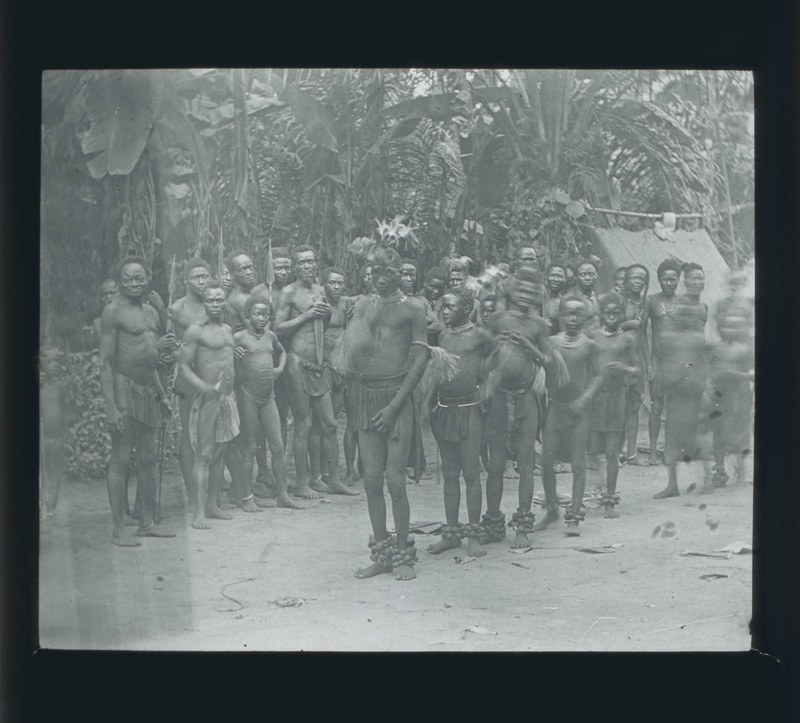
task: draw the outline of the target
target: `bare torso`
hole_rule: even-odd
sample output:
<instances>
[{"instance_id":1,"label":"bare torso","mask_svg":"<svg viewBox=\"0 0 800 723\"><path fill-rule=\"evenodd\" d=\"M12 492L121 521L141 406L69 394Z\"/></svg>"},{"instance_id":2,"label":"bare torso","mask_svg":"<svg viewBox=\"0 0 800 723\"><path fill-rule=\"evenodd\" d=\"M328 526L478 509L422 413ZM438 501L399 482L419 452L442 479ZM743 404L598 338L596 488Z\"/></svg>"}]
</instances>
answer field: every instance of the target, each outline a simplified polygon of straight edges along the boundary
<instances>
[{"instance_id":1,"label":"bare torso","mask_svg":"<svg viewBox=\"0 0 800 723\"><path fill-rule=\"evenodd\" d=\"M244 329L246 326L244 311L244 306L251 294L246 292L235 284L227 299L227 306L228 320L233 331L237 332Z\"/></svg>"},{"instance_id":2,"label":"bare torso","mask_svg":"<svg viewBox=\"0 0 800 723\"><path fill-rule=\"evenodd\" d=\"M411 348L412 336L412 327L415 321L425 328L425 311L421 302L414 297L404 297L402 301L383 303L378 296L362 297L356 306L348 335L348 341L352 341L348 349L348 353L352 367L356 371L368 376L386 376L398 374L408 369L408 356Z\"/></svg>"},{"instance_id":3,"label":"bare torso","mask_svg":"<svg viewBox=\"0 0 800 723\"><path fill-rule=\"evenodd\" d=\"M235 367L236 375L236 386L240 387L258 399L264 399L271 393L274 381L274 364L278 341L274 333L267 329L259 338L248 329L236 333L234 337L236 345L244 348L246 352L241 359L236 359Z\"/></svg>"},{"instance_id":4,"label":"bare torso","mask_svg":"<svg viewBox=\"0 0 800 723\"><path fill-rule=\"evenodd\" d=\"M447 351L458 356L458 371L453 378L440 384L437 392L444 397L451 398L463 397L475 391L481 377L483 359L494 347L494 341L489 333L477 326L468 331L460 333L456 333L449 329L444 331L440 336L440 346Z\"/></svg>"},{"instance_id":5,"label":"bare torso","mask_svg":"<svg viewBox=\"0 0 800 723\"><path fill-rule=\"evenodd\" d=\"M541 339L547 335L547 326L545 320L538 316L526 315L518 311L499 311L491 316L488 323L488 329L497 338L498 346L491 359L492 367L496 372L498 383L501 388L512 389L531 380L534 374L534 363L529 354L517 344L498 337L504 331L517 331L535 346L541 349Z\"/></svg>"},{"instance_id":6,"label":"bare torso","mask_svg":"<svg viewBox=\"0 0 800 723\"><path fill-rule=\"evenodd\" d=\"M582 344L573 347L563 332L551 337L553 347L559 351L566 365L569 375L569 382L560 389L549 389L553 401L565 403L570 402L583 395L596 373L597 367L597 345L591 338L584 336Z\"/></svg>"},{"instance_id":7,"label":"bare torso","mask_svg":"<svg viewBox=\"0 0 800 723\"><path fill-rule=\"evenodd\" d=\"M657 293L648 297L646 314L652 329L652 353L656 358L660 358L664 335L675 331L674 320L674 310L677 300L676 295L668 298L661 293Z\"/></svg>"},{"instance_id":8,"label":"bare torso","mask_svg":"<svg viewBox=\"0 0 800 723\"><path fill-rule=\"evenodd\" d=\"M114 370L141 385L146 385L152 382L159 360L157 343L160 326L160 319L157 312L151 305L130 303L118 297L106 306L101 317L101 326L105 329L114 329L116 333L116 343L113 355Z\"/></svg>"},{"instance_id":9,"label":"bare torso","mask_svg":"<svg viewBox=\"0 0 800 723\"><path fill-rule=\"evenodd\" d=\"M178 341L182 340L188 327L194 323L203 323L206 319L206 313L201 300L191 295L187 295L179 299L169 307L169 315L173 325L174 331Z\"/></svg>"},{"instance_id":10,"label":"bare torso","mask_svg":"<svg viewBox=\"0 0 800 723\"><path fill-rule=\"evenodd\" d=\"M234 374L234 338L230 327L226 324L203 323L205 324L196 324L191 327L197 336L197 349L192 366L198 377L207 383L213 385L220 383L219 392L223 395L230 394L233 388Z\"/></svg>"},{"instance_id":11,"label":"bare torso","mask_svg":"<svg viewBox=\"0 0 800 723\"><path fill-rule=\"evenodd\" d=\"M620 372L609 370L606 365L617 362L630 366L635 366L635 357L636 337L634 332L620 332L613 336L606 335L601 328L588 335L597 344L597 360L598 368L603 376L604 387L618 387L624 385L626 375Z\"/></svg>"},{"instance_id":12,"label":"bare torso","mask_svg":"<svg viewBox=\"0 0 800 723\"><path fill-rule=\"evenodd\" d=\"M316 301L323 300L325 296L323 288L316 284L312 284L310 288L299 282L295 282L286 286L282 291L279 303L285 314L288 306L288 321L294 319L310 309ZM317 363L314 319L309 319L289 333L281 333L280 329L275 328L286 349L313 363Z\"/></svg>"},{"instance_id":13,"label":"bare torso","mask_svg":"<svg viewBox=\"0 0 800 723\"><path fill-rule=\"evenodd\" d=\"M331 362L333 358L335 349L341 338L346 326L347 316L347 299L341 298L336 306L332 306L332 313L324 333L324 361Z\"/></svg>"}]
</instances>

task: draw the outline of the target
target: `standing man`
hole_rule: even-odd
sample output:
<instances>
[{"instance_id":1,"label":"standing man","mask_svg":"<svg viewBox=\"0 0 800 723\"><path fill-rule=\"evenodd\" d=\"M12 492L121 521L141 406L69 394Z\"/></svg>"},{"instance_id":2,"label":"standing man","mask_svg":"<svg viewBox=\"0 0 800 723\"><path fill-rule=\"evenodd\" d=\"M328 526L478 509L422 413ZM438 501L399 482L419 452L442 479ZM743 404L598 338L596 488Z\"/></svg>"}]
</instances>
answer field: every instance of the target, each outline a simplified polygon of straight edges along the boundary
<instances>
[{"instance_id":1,"label":"standing man","mask_svg":"<svg viewBox=\"0 0 800 723\"><path fill-rule=\"evenodd\" d=\"M104 307L101 317L100 353L101 357L101 384L111 433L112 453L108 476L108 493L113 522L112 543L122 547L140 546L139 541L126 536L123 518L126 492L124 472L130 461L132 450L136 448L141 506L141 518L136 534L140 537L174 537L174 533L156 527L153 519L156 501L157 432L162 423L162 414L169 414L169 402L157 373L159 358L157 343L161 319L154 307L144 302L150 280L146 262L138 257L127 257L116 266L116 276L120 294Z\"/></svg>"},{"instance_id":2,"label":"standing man","mask_svg":"<svg viewBox=\"0 0 800 723\"><path fill-rule=\"evenodd\" d=\"M324 289L314 282L317 266L313 247L301 246L294 250L294 264L297 280L286 286L279 297L275 323L275 332L288 350L286 372L290 389L292 410L295 421L293 447L297 479L294 494L299 498L316 499L320 495L310 488L309 437L312 421L312 414L317 416L322 432L322 452L330 461L331 478L326 491L333 494L359 494L343 484L338 478L338 440L329 384L324 374L324 324L330 320L333 310L325 298Z\"/></svg>"},{"instance_id":3,"label":"standing man","mask_svg":"<svg viewBox=\"0 0 800 723\"><path fill-rule=\"evenodd\" d=\"M203 304L207 318L202 322L190 324L184 335L179 360L179 372L195 392L190 409L189 426L190 440L194 455L193 472L195 508L192 526L196 529L210 529L207 518L229 520L232 516L218 507L218 497L223 477L222 473L223 451L227 443L233 440L239 433L239 415L234 393L234 337L229 326L223 322L226 302L224 289L219 283L210 282L203 292ZM236 469L236 476L241 476L241 470Z\"/></svg>"},{"instance_id":4,"label":"standing man","mask_svg":"<svg viewBox=\"0 0 800 723\"><path fill-rule=\"evenodd\" d=\"M652 379L650 381L651 406L649 418L649 435L650 447L649 466L659 465L657 446L661 428L661 418L664 407L663 368L664 341L675 330L674 321L674 311L677 300L676 292L681 273L681 264L673 259L666 259L657 267L657 279L661 287L661 292L648 297L643 319L643 328L645 333L649 322L651 326L651 345L650 354Z\"/></svg>"},{"instance_id":5,"label":"standing man","mask_svg":"<svg viewBox=\"0 0 800 723\"><path fill-rule=\"evenodd\" d=\"M400 293L399 284L401 258L393 248L377 248L372 259L373 280L377 296L360 300L346 331L345 345L349 367L358 374L361 384L358 415L359 443L365 466L364 482L373 534L372 554L373 564L356 572L356 577L366 578L394 570L399 581L416 578L413 566L416 554L408 534L410 512L406 488L405 471L413 436L414 414L411 394L423 375L428 361L425 312L421 301ZM384 474L391 497L396 538L390 537L386 525L386 506L383 489Z\"/></svg>"},{"instance_id":6,"label":"standing man","mask_svg":"<svg viewBox=\"0 0 800 723\"><path fill-rule=\"evenodd\" d=\"M255 265L249 255L242 251L233 251L224 262L233 279L233 287L227 298L228 316L234 333L243 330L247 326L244 314L244 304L251 295L253 289L256 285Z\"/></svg>"},{"instance_id":7,"label":"standing man","mask_svg":"<svg viewBox=\"0 0 800 723\"><path fill-rule=\"evenodd\" d=\"M212 281L208 264L202 258L193 258L184 263L184 273L186 284L186 295L172 303L169 308L169 315L178 341L182 342L187 329L194 323L204 323L207 318L203 300L203 294L207 285ZM182 375L179 367L175 378L174 389L178 402L181 425L181 436L179 450L179 461L189 502L189 511L194 512L196 504L195 492L196 488L193 478L194 457L189 436L189 417L195 390Z\"/></svg>"},{"instance_id":8,"label":"standing man","mask_svg":"<svg viewBox=\"0 0 800 723\"><path fill-rule=\"evenodd\" d=\"M599 305L599 301L595 292L595 287L598 276L598 262L591 259L581 259L574 266L574 271L576 282L574 289L567 293L565 297L576 298L582 301L586 307L586 315L583 326L583 332L588 334L601 327L601 311Z\"/></svg>"}]
</instances>

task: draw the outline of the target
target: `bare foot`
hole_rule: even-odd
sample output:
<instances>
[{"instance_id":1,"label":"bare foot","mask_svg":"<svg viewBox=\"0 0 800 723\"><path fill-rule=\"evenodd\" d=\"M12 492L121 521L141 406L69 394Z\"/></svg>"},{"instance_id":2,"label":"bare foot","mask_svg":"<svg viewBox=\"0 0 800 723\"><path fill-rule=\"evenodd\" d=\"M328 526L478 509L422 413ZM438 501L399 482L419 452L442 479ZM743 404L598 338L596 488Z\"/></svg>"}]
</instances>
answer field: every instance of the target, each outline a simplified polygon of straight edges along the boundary
<instances>
[{"instance_id":1,"label":"bare foot","mask_svg":"<svg viewBox=\"0 0 800 723\"><path fill-rule=\"evenodd\" d=\"M625 462L627 465L640 466L645 466L640 459L638 453L631 456L625 458Z\"/></svg>"},{"instance_id":2,"label":"bare foot","mask_svg":"<svg viewBox=\"0 0 800 723\"><path fill-rule=\"evenodd\" d=\"M299 504L295 502L287 495L283 496L279 495L276 500L275 506L278 507L294 509L306 509L306 506Z\"/></svg>"},{"instance_id":3,"label":"bare foot","mask_svg":"<svg viewBox=\"0 0 800 723\"><path fill-rule=\"evenodd\" d=\"M416 574L414 568L410 566L406 565L402 565L395 568L394 567L395 579L400 581L411 580L416 578Z\"/></svg>"},{"instance_id":4,"label":"bare foot","mask_svg":"<svg viewBox=\"0 0 800 723\"><path fill-rule=\"evenodd\" d=\"M503 476L504 479L519 479L519 474L515 470L512 464L507 464L504 471Z\"/></svg>"},{"instance_id":5,"label":"bare foot","mask_svg":"<svg viewBox=\"0 0 800 723\"><path fill-rule=\"evenodd\" d=\"M566 524L565 536L574 537L580 536L580 532L578 528L578 524L579 524L577 520L569 520Z\"/></svg>"},{"instance_id":6,"label":"bare foot","mask_svg":"<svg viewBox=\"0 0 800 723\"><path fill-rule=\"evenodd\" d=\"M250 498L239 500L238 505L243 511L251 513L257 512L261 512L261 508L254 502L254 497L248 497Z\"/></svg>"},{"instance_id":7,"label":"bare foot","mask_svg":"<svg viewBox=\"0 0 800 723\"><path fill-rule=\"evenodd\" d=\"M384 566L377 562L365 568L361 568L354 573L354 576L359 579L365 579L373 577L389 571Z\"/></svg>"},{"instance_id":8,"label":"bare foot","mask_svg":"<svg viewBox=\"0 0 800 723\"><path fill-rule=\"evenodd\" d=\"M679 490L676 486L669 486L652 497L655 499L663 499L667 498L676 497L680 495Z\"/></svg>"},{"instance_id":9,"label":"bare foot","mask_svg":"<svg viewBox=\"0 0 800 723\"><path fill-rule=\"evenodd\" d=\"M127 535L124 531L124 526L121 528L114 528L112 532L112 536L111 540L113 544L122 547L136 547L141 546L141 543L137 540Z\"/></svg>"},{"instance_id":10,"label":"bare foot","mask_svg":"<svg viewBox=\"0 0 800 723\"><path fill-rule=\"evenodd\" d=\"M323 496L316 492L307 484L303 485L298 484L294 488L293 493L295 497L302 499L319 499Z\"/></svg>"},{"instance_id":11,"label":"bare foot","mask_svg":"<svg viewBox=\"0 0 800 723\"><path fill-rule=\"evenodd\" d=\"M309 488L318 492L323 493L328 492L328 486L325 482L321 476L309 484Z\"/></svg>"},{"instance_id":12,"label":"bare foot","mask_svg":"<svg viewBox=\"0 0 800 723\"><path fill-rule=\"evenodd\" d=\"M124 512L123 517L123 522L124 526L129 527L134 527L138 526L139 522L131 516Z\"/></svg>"},{"instance_id":13,"label":"bare foot","mask_svg":"<svg viewBox=\"0 0 800 723\"><path fill-rule=\"evenodd\" d=\"M349 487L353 487L355 483L355 479L353 474L347 474L343 481L344 484Z\"/></svg>"},{"instance_id":14,"label":"bare foot","mask_svg":"<svg viewBox=\"0 0 800 723\"><path fill-rule=\"evenodd\" d=\"M233 519L233 515L230 514L224 511L214 504L213 506L208 506L206 510L206 518L211 519L229 520Z\"/></svg>"},{"instance_id":15,"label":"bare foot","mask_svg":"<svg viewBox=\"0 0 800 723\"><path fill-rule=\"evenodd\" d=\"M261 498L254 495L253 501L257 507L262 508L274 508L276 505L274 499Z\"/></svg>"},{"instance_id":16,"label":"bare foot","mask_svg":"<svg viewBox=\"0 0 800 723\"><path fill-rule=\"evenodd\" d=\"M553 522L558 520L561 517L557 511L553 511L547 510L545 514L539 521L534 524L534 531L539 531L544 530L547 526Z\"/></svg>"},{"instance_id":17,"label":"bare foot","mask_svg":"<svg viewBox=\"0 0 800 723\"><path fill-rule=\"evenodd\" d=\"M327 490L329 494L334 494L356 496L361 493L357 490L352 489L346 486L342 482L338 481L332 481L328 483Z\"/></svg>"},{"instance_id":18,"label":"bare foot","mask_svg":"<svg viewBox=\"0 0 800 723\"><path fill-rule=\"evenodd\" d=\"M648 464L650 466L659 466L660 462L659 462L657 454L655 454L651 453L649 457Z\"/></svg>"},{"instance_id":19,"label":"bare foot","mask_svg":"<svg viewBox=\"0 0 800 723\"><path fill-rule=\"evenodd\" d=\"M442 539L437 543L429 545L427 549L428 553L434 555L439 554L449 549L460 547L462 544L461 540L457 538L451 539Z\"/></svg>"},{"instance_id":20,"label":"bare foot","mask_svg":"<svg viewBox=\"0 0 800 723\"><path fill-rule=\"evenodd\" d=\"M608 519L613 519L619 517L619 515L616 511L614 505L605 505L605 512L604 517Z\"/></svg>"},{"instance_id":21,"label":"bare foot","mask_svg":"<svg viewBox=\"0 0 800 723\"><path fill-rule=\"evenodd\" d=\"M532 546L526 532L515 531L515 538L511 545L511 549L521 549L526 548Z\"/></svg>"},{"instance_id":22,"label":"bare foot","mask_svg":"<svg viewBox=\"0 0 800 723\"><path fill-rule=\"evenodd\" d=\"M153 525L147 528L138 528L136 534L139 537L171 538L176 536L174 532L157 527Z\"/></svg>"},{"instance_id":23,"label":"bare foot","mask_svg":"<svg viewBox=\"0 0 800 723\"><path fill-rule=\"evenodd\" d=\"M468 555L474 557L486 556L486 551L483 547L479 539L471 536L468 540Z\"/></svg>"}]
</instances>

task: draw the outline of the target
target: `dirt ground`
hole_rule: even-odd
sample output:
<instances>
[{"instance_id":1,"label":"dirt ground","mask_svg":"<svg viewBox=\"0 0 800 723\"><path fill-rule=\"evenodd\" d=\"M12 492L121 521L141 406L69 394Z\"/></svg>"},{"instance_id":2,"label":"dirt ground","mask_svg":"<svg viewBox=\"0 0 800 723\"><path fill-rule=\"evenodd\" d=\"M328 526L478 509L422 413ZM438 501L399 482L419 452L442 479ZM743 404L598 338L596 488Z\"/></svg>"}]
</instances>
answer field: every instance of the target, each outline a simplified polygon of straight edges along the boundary
<instances>
[{"instance_id":1,"label":"dirt ground","mask_svg":"<svg viewBox=\"0 0 800 723\"><path fill-rule=\"evenodd\" d=\"M235 508L233 521L214 521L210 532L191 529L182 482L175 466L166 470L163 482L163 524L177 531L175 540L144 539L140 548L122 549L110 544L110 516L104 481L66 481L55 520L41 531L40 543L40 643L43 648L241 651L748 651L752 577L752 554L732 554L729 559L681 556L682 551L709 552L735 542L752 544L752 484L740 484L705 495L684 493L691 480L701 483L701 469L681 473L681 497L657 501L651 495L666 485L666 467L622 467L618 487L622 499L617 520L604 520L602 509L590 509L578 538L566 538L562 521L532 536L533 549L521 555L509 551L513 532L502 542L489 545L485 558L468 559L465 546L433 558L424 549L439 537L418 533L418 580L398 583L390 574L363 581L353 577L354 570L370 562L367 545L370 528L364 495L310 502L307 510L268 509L252 515ZM442 488L438 475L436 448L428 431L425 444L431 478L408 488L412 523L443 521ZM502 507L509 519L516 506L518 479L507 480ZM669 520L676 525L674 537L652 537L653 529ZM575 549L619 544L611 554L592 554ZM559 475L559 493L570 492L571 475ZM589 472L588 490L596 485L596 473ZM536 496L543 496L540 477L536 478ZM462 522L467 518L462 494Z\"/></svg>"}]
</instances>

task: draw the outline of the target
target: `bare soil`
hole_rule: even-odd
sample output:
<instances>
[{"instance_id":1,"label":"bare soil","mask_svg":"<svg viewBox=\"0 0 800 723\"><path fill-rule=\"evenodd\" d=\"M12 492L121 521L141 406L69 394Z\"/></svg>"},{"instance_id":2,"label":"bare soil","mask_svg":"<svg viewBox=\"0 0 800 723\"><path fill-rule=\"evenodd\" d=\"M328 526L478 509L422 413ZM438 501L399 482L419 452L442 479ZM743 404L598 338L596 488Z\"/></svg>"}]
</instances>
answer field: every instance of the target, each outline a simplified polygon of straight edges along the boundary
<instances>
[{"instance_id":1,"label":"bare soil","mask_svg":"<svg viewBox=\"0 0 800 723\"><path fill-rule=\"evenodd\" d=\"M533 549L521 555L510 552L512 530L505 541L487 546L486 557L468 559L465 546L433 557L424 550L440 537L428 534L416 535L420 560L415 581L398 582L389 574L358 581L352 572L369 563L368 538L370 530L365 497L327 496L301 511L274 508L251 514L232 507L233 521L213 521L209 532L191 529L178 467L165 471L162 496L163 524L178 533L175 539L143 539L140 548L122 549L110 544L110 517L104 481L66 481L56 518L42 529L40 556L40 646L47 648L170 650L491 651L748 651L753 555L736 553L728 559L680 556L686 550L709 552L735 541L752 543L752 484L742 483L705 495L684 493L691 480L702 485L700 466L680 478L681 497L665 500L651 499L666 483L666 467L623 467L619 473L620 518L604 520L602 508L590 509L578 538L565 537L563 521L531 536ZM436 448L428 432L425 444L431 478L408 488L413 523L443 521L442 489L438 475ZM516 507L517 479L506 481L503 508L509 520ZM577 547L605 546L623 543L608 555L576 551ZM674 537L651 536L655 527L671 520L675 525ZM571 475L559 475L559 493L570 493ZM589 472L588 490L596 486L596 472ZM542 496L541 477L537 477L536 494ZM462 494L462 522L467 517Z\"/></svg>"}]
</instances>

